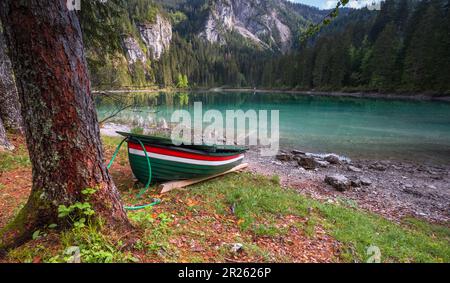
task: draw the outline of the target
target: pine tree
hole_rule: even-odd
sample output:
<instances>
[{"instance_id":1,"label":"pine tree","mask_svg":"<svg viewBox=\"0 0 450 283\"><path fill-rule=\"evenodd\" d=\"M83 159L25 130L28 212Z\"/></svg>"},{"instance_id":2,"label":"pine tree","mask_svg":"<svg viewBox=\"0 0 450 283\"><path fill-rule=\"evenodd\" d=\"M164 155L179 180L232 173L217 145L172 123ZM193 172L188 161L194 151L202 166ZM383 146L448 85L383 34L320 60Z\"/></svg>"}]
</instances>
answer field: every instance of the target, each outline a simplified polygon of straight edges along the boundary
<instances>
[{"instance_id":1,"label":"pine tree","mask_svg":"<svg viewBox=\"0 0 450 283\"><path fill-rule=\"evenodd\" d=\"M0 17L5 29L5 38L10 51L20 99L22 115L24 120L27 144L33 171L33 183L31 193L27 202L13 221L0 230L0 252L18 245L31 238L33 232L46 225L61 222L58 218L58 206L86 201L82 191L87 188L93 188L97 191L89 198L96 217L100 217L111 227L127 229L131 227L120 199L120 195L104 163L98 123L87 69L80 24L76 12L67 10L66 0L25 1L3 0L0 3Z\"/></svg>"},{"instance_id":2,"label":"pine tree","mask_svg":"<svg viewBox=\"0 0 450 283\"><path fill-rule=\"evenodd\" d=\"M397 59L399 48L399 42L395 26L393 23L389 23L382 32L375 42L370 65L373 69L371 80L371 86L381 91L392 90L395 86L399 84L398 80Z\"/></svg>"},{"instance_id":3,"label":"pine tree","mask_svg":"<svg viewBox=\"0 0 450 283\"><path fill-rule=\"evenodd\" d=\"M424 12L424 14L413 33L408 47L407 47L404 65L403 81L407 87L416 90L428 90L435 89L440 83L441 73L448 64L448 59L445 54L447 52L445 40L448 36L443 28L443 18L436 6L431 3Z\"/></svg>"}]
</instances>

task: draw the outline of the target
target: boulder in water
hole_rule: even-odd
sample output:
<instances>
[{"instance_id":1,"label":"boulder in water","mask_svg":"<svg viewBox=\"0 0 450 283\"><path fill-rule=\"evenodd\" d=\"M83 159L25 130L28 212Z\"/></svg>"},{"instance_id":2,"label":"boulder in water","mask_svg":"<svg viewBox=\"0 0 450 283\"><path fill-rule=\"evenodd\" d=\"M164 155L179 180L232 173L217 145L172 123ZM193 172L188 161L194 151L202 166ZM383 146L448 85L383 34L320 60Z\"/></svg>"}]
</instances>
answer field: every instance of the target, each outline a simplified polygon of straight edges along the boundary
<instances>
[{"instance_id":1,"label":"boulder in water","mask_svg":"<svg viewBox=\"0 0 450 283\"><path fill-rule=\"evenodd\" d=\"M324 160L332 164L341 164L343 161L338 155L334 154L329 154L324 157Z\"/></svg>"},{"instance_id":2,"label":"boulder in water","mask_svg":"<svg viewBox=\"0 0 450 283\"><path fill-rule=\"evenodd\" d=\"M308 156L297 156L296 158L299 165L305 169L309 170L313 170L320 166L321 166L314 157Z\"/></svg>"}]
</instances>

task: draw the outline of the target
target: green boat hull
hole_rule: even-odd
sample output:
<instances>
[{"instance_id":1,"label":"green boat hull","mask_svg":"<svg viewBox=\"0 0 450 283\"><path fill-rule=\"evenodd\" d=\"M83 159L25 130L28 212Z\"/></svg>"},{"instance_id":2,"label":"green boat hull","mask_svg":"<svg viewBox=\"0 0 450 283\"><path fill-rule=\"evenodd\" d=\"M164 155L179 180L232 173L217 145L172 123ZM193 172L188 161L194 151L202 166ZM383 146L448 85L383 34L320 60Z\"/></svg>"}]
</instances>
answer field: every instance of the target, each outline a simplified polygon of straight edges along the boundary
<instances>
[{"instance_id":1,"label":"green boat hull","mask_svg":"<svg viewBox=\"0 0 450 283\"><path fill-rule=\"evenodd\" d=\"M173 161L163 160L154 158L150 158L151 167L152 181L165 182L165 181L180 180L205 177L227 171L242 163L242 159L223 165L215 166L189 164ZM145 184L148 180L149 176L148 163L146 157L128 153L132 171L135 176L141 183Z\"/></svg>"},{"instance_id":2,"label":"green boat hull","mask_svg":"<svg viewBox=\"0 0 450 283\"><path fill-rule=\"evenodd\" d=\"M242 163L247 148L234 146L184 145L174 145L170 139L157 137L118 132L120 134L126 137L128 142L128 154L131 167L134 175L141 183L146 184L151 177L152 182L163 182L175 180L182 180L205 177L221 173L229 170ZM149 170L149 160L151 170Z\"/></svg>"}]
</instances>

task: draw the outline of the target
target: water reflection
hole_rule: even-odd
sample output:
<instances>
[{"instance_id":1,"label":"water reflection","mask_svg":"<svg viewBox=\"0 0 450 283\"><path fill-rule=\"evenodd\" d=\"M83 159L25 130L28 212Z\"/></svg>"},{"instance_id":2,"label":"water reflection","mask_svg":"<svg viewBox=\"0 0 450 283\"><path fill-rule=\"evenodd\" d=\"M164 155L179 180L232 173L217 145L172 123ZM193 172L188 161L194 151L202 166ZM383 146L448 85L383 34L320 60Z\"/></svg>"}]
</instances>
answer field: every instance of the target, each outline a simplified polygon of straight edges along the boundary
<instances>
[{"instance_id":1,"label":"water reflection","mask_svg":"<svg viewBox=\"0 0 450 283\"><path fill-rule=\"evenodd\" d=\"M108 122L145 128L155 127L163 121L169 122L174 110L183 109L192 113L194 102L203 102L203 112L215 108L223 113L227 110L280 110L280 129L281 145L317 152L334 152L348 155L352 157L407 159L450 163L450 103L353 98L345 97L326 97L302 95L286 93L228 93L212 92L194 93L182 92L180 93L143 93L121 94L115 99L105 96L95 97L100 121L124 104L132 106L112 117Z\"/></svg>"}]
</instances>

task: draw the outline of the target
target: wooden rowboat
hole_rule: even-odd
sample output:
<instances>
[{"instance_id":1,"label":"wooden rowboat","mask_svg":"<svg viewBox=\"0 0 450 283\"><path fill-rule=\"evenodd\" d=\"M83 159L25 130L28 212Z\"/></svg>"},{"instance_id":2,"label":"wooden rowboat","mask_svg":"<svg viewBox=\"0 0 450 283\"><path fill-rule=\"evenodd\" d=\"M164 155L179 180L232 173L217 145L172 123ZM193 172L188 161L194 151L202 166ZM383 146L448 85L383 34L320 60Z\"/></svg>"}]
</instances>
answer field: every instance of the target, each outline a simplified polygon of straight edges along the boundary
<instances>
[{"instance_id":1,"label":"wooden rowboat","mask_svg":"<svg viewBox=\"0 0 450 283\"><path fill-rule=\"evenodd\" d=\"M122 136L127 137L128 147L128 154L131 167L136 178L141 182L145 184L150 178L154 181L163 182L177 180L184 180L196 178L201 178L222 173L231 169L242 163L247 148L234 146L183 145L179 146L173 144L171 139L121 132L117 132ZM147 155L151 165L151 177L149 174L149 169Z\"/></svg>"}]
</instances>

